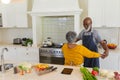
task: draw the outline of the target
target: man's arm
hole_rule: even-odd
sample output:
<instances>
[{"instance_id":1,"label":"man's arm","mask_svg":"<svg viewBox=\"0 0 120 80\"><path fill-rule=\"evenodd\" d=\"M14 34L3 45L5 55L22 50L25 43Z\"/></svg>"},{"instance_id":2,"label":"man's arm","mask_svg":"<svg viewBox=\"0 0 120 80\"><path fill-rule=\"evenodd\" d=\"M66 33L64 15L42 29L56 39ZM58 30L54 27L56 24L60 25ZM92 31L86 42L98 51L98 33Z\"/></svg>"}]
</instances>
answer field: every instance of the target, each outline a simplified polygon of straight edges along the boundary
<instances>
[{"instance_id":1,"label":"man's arm","mask_svg":"<svg viewBox=\"0 0 120 80\"><path fill-rule=\"evenodd\" d=\"M101 38L97 31L95 30L94 29L94 33L96 41L101 44L102 48L104 49L104 53L102 54L105 56L101 58L103 58L107 57L109 54L109 50L107 46L107 44L105 40L101 40Z\"/></svg>"},{"instance_id":2,"label":"man's arm","mask_svg":"<svg viewBox=\"0 0 120 80\"><path fill-rule=\"evenodd\" d=\"M82 30L79 34L75 42L76 42L80 40L82 40L82 38L84 30Z\"/></svg>"},{"instance_id":3,"label":"man's arm","mask_svg":"<svg viewBox=\"0 0 120 80\"><path fill-rule=\"evenodd\" d=\"M75 42L77 42L82 39L77 38Z\"/></svg>"},{"instance_id":4,"label":"man's arm","mask_svg":"<svg viewBox=\"0 0 120 80\"><path fill-rule=\"evenodd\" d=\"M109 54L109 50L107 46L107 44L103 39L100 43L102 47L104 50L104 56L105 54L104 58L108 56Z\"/></svg>"}]
</instances>

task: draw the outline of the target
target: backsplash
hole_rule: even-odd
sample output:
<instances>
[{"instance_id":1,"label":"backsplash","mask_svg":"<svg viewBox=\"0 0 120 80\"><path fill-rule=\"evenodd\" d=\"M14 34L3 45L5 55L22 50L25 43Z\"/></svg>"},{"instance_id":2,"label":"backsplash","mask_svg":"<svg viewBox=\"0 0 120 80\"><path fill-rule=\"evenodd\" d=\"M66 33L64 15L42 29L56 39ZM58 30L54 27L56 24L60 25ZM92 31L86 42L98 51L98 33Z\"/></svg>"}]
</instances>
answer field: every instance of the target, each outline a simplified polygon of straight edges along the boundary
<instances>
[{"instance_id":1,"label":"backsplash","mask_svg":"<svg viewBox=\"0 0 120 80\"><path fill-rule=\"evenodd\" d=\"M72 16L62 16L56 17L58 16L52 17L54 16L50 17L44 17L43 20L43 40L46 40L48 38L46 37L51 37L53 42L60 43L66 42L65 36L68 31L74 30L74 17Z\"/></svg>"},{"instance_id":2,"label":"backsplash","mask_svg":"<svg viewBox=\"0 0 120 80\"><path fill-rule=\"evenodd\" d=\"M33 34L32 36L32 29L30 28L28 29L27 27L26 29L24 28L20 29L22 28L14 29L15 28L9 29L10 28L6 29L0 29L0 42L1 40L4 44L4 42L7 43L13 43L13 39L16 38L22 38L27 37L28 38L32 38Z\"/></svg>"}]
</instances>

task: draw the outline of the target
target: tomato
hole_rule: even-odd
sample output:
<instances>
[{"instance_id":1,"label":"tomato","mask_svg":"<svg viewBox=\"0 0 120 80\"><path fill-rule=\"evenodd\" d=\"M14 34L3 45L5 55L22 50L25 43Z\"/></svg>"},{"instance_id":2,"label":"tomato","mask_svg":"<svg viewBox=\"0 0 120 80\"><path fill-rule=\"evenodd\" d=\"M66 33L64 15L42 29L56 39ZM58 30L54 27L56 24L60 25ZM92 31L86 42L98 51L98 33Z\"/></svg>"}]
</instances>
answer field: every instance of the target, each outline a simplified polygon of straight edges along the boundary
<instances>
[{"instance_id":1,"label":"tomato","mask_svg":"<svg viewBox=\"0 0 120 80\"><path fill-rule=\"evenodd\" d=\"M39 71L39 68L36 67L35 70L38 71Z\"/></svg>"},{"instance_id":2,"label":"tomato","mask_svg":"<svg viewBox=\"0 0 120 80\"><path fill-rule=\"evenodd\" d=\"M99 68L97 67L93 67L93 70L99 72Z\"/></svg>"},{"instance_id":3,"label":"tomato","mask_svg":"<svg viewBox=\"0 0 120 80\"><path fill-rule=\"evenodd\" d=\"M94 70L93 69L91 73L93 74L91 75L97 76L98 74L98 72Z\"/></svg>"}]
</instances>

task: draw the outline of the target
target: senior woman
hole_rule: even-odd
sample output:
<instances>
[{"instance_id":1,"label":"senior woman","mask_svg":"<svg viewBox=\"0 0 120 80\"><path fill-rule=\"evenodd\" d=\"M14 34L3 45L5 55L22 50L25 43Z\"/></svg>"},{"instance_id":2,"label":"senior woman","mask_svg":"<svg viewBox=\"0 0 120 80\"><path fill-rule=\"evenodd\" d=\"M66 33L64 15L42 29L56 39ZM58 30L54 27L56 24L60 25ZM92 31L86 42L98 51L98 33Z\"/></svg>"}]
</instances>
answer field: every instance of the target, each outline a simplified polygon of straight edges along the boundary
<instances>
[{"instance_id":1,"label":"senior woman","mask_svg":"<svg viewBox=\"0 0 120 80\"><path fill-rule=\"evenodd\" d=\"M69 31L66 35L66 39L68 43L65 43L62 48L62 50L65 60L64 64L67 65L79 66L80 65L84 62L84 57L90 58L94 58L103 57L104 55L105 54L100 54L96 52L93 52L88 49L85 47L84 46L75 44L75 42L77 38L77 34L73 31Z\"/></svg>"}]
</instances>

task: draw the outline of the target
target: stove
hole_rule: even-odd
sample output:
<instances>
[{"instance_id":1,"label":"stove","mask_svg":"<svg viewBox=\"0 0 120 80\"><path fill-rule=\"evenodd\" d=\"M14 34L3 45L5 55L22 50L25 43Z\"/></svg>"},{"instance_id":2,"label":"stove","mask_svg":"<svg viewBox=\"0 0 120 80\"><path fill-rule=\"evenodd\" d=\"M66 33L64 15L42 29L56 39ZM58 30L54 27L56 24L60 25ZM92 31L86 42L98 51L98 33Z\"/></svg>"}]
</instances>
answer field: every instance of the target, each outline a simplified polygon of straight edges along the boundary
<instances>
[{"instance_id":1,"label":"stove","mask_svg":"<svg viewBox=\"0 0 120 80\"><path fill-rule=\"evenodd\" d=\"M61 48L53 47L41 47L39 50L39 57L40 57L39 61L40 63L44 63L57 64L62 64L63 66L64 62L64 58Z\"/></svg>"},{"instance_id":2,"label":"stove","mask_svg":"<svg viewBox=\"0 0 120 80\"><path fill-rule=\"evenodd\" d=\"M63 44L59 45L58 44L54 44L51 46L43 46L40 48L62 48Z\"/></svg>"}]
</instances>

